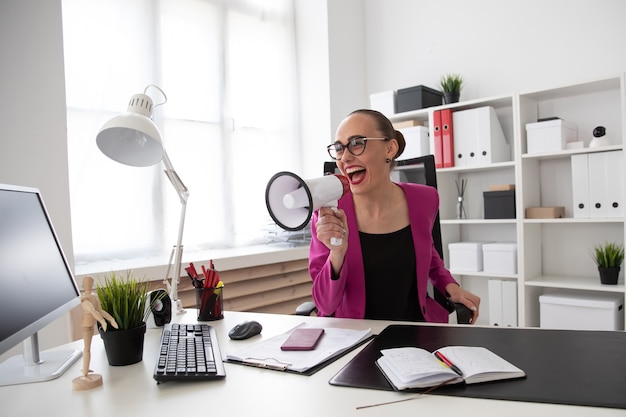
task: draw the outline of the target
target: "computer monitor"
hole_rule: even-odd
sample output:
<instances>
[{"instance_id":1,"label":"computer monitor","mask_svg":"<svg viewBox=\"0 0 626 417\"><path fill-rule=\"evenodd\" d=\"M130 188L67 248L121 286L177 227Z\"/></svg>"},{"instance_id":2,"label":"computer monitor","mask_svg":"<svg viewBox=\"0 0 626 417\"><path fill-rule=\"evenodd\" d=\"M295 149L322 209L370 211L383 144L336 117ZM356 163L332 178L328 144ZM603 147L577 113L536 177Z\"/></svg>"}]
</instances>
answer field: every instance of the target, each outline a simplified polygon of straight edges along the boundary
<instances>
[{"instance_id":1,"label":"computer monitor","mask_svg":"<svg viewBox=\"0 0 626 417\"><path fill-rule=\"evenodd\" d=\"M0 355L23 342L23 355L12 356L0 365L0 386L43 381L58 377L83 354L81 350L63 351L39 351L37 332L65 314L80 303L80 291L66 259L38 189L0 184Z\"/></svg>"}]
</instances>

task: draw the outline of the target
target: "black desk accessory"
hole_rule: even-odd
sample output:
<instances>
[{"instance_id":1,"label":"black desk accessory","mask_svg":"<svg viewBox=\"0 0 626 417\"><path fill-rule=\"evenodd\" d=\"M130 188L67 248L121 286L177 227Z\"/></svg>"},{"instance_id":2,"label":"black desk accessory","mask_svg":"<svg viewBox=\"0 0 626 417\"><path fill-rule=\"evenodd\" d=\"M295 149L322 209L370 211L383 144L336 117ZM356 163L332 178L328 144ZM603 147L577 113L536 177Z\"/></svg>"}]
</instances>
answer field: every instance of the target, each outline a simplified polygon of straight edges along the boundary
<instances>
[{"instance_id":1,"label":"black desk accessory","mask_svg":"<svg viewBox=\"0 0 626 417\"><path fill-rule=\"evenodd\" d=\"M389 325L329 381L331 385L383 390L394 390L374 363L381 356L380 349L407 346L416 346L432 351L444 346L456 345L483 346L491 350L525 371L528 378L469 385L460 384L436 389L430 394L544 403L549 403L626 409L626 397L624 389L626 382L626 333L619 331L582 331L537 329L399 325Z\"/></svg>"}]
</instances>

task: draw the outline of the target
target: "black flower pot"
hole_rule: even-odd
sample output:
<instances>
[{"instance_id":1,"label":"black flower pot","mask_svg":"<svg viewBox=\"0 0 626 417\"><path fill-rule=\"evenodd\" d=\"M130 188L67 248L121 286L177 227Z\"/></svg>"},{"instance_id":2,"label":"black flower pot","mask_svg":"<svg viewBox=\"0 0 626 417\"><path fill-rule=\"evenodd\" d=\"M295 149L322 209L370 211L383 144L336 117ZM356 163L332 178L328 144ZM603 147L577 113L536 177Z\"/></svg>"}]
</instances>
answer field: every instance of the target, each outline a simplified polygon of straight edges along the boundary
<instances>
[{"instance_id":1,"label":"black flower pot","mask_svg":"<svg viewBox=\"0 0 626 417\"><path fill-rule=\"evenodd\" d=\"M459 102L460 96L460 92L444 92L444 103L447 104Z\"/></svg>"},{"instance_id":2,"label":"black flower pot","mask_svg":"<svg viewBox=\"0 0 626 417\"><path fill-rule=\"evenodd\" d=\"M146 325L144 322L143 325L134 329L120 330L116 330L109 327L105 332L98 324L98 330L103 340L108 361L110 366L121 366L133 364L142 361L145 331L146 333Z\"/></svg>"},{"instance_id":3,"label":"black flower pot","mask_svg":"<svg viewBox=\"0 0 626 417\"><path fill-rule=\"evenodd\" d=\"M617 284L620 271L620 267L608 267L610 268L602 267L597 267L600 275L600 279L602 284L615 285Z\"/></svg>"}]
</instances>

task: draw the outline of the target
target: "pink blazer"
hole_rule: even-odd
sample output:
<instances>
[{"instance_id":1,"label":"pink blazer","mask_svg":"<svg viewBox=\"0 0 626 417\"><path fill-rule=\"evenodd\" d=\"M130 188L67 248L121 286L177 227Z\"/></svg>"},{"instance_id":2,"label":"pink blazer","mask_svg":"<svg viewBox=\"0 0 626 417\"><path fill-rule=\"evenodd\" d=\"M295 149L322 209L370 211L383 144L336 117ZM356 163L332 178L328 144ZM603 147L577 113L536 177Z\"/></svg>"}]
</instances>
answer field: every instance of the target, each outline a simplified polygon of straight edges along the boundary
<instances>
[{"instance_id":1,"label":"pink blazer","mask_svg":"<svg viewBox=\"0 0 626 417\"><path fill-rule=\"evenodd\" d=\"M320 315L348 318L363 318L365 311L365 285L363 259L352 194L348 193L338 202L338 207L345 211L348 221L348 248L338 280L331 279L332 271L329 259L329 249L316 238L316 226L319 212L315 212L311 221L312 237L309 253L309 271L313 281L312 295ZM445 267L443 262L435 248L432 236L432 229L439 205L439 196L435 188L423 185L410 183L398 183L405 193L408 204L411 228L415 250L417 266L417 282L419 301L426 322L448 322L449 312L435 300L427 296L427 285L429 281L444 294L446 285L457 282Z\"/></svg>"}]
</instances>

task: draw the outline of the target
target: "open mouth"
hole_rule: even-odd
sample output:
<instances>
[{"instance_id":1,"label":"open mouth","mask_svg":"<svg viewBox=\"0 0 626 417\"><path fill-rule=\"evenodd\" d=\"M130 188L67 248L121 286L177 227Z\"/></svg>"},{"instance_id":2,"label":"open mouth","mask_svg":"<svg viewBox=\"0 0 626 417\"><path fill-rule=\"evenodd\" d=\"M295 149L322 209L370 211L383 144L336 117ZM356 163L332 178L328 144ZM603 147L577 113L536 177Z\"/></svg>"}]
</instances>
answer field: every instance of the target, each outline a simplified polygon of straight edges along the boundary
<instances>
[{"instance_id":1,"label":"open mouth","mask_svg":"<svg viewBox=\"0 0 626 417\"><path fill-rule=\"evenodd\" d=\"M365 177L366 170L364 167L356 166L351 166L346 169L346 175L348 178L351 184L357 184L361 182Z\"/></svg>"}]
</instances>

